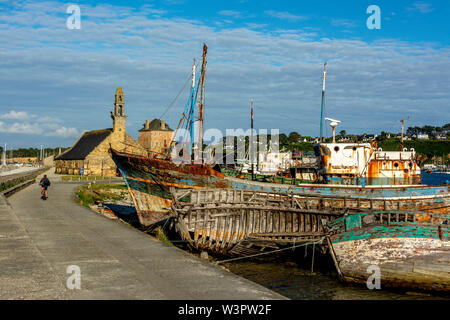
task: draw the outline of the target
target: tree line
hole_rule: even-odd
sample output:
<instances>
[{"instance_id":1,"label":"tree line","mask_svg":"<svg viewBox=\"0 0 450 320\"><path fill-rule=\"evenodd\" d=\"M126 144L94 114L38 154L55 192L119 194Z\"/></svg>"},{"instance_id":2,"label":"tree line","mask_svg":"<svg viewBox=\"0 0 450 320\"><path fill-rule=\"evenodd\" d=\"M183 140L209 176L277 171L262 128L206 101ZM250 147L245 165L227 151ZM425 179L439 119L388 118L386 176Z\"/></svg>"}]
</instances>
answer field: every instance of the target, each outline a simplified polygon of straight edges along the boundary
<instances>
[{"instance_id":1,"label":"tree line","mask_svg":"<svg viewBox=\"0 0 450 320\"><path fill-rule=\"evenodd\" d=\"M40 157L41 149L39 148L26 148L8 149L7 147L7 157L11 157L11 153L14 158L21 157L34 157L38 158ZM45 148L44 147L43 152L45 156L58 155L59 153L60 148L62 153L63 152L70 148L66 147L57 147L55 148ZM0 146L0 153L3 154L4 148Z\"/></svg>"}]
</instances>

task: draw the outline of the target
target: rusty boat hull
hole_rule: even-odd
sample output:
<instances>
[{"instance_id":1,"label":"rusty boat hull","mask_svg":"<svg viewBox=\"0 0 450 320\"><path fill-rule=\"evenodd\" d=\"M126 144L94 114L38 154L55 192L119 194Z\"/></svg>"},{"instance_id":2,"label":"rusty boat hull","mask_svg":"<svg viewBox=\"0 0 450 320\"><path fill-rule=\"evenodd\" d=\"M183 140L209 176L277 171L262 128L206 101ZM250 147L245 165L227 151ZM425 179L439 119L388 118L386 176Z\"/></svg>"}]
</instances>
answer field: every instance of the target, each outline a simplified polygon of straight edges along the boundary
<instances>
[{"instance_id":1,"label":"rusty boat hull","mask_svg":"<svg viewBox=\"0 0 450 320\"><path fill-rule=\"evenodd\" d=\"M344 281L366 285L371 284L376 286L375 276L379 279L379 288L390 287L431 291L450 291L450 215L437 215L420 213L400 213L378 212L357 214L340 218L328 223L328 229L338 269Z\"/></svg>"},{"instance_id":2,"label":"rusty boat hull","mask_svg":"<svg viewBox=\"0 0 450 320\"><path fill-rule=\"evenodd\" d=\"M335 205L345 204L345 197L365 202L368 209L416 210L443 213L450 213L450 187L446 185L434 186L417 185L405 186L360 186L309 184L297 184L297 185L250 181L228 176L205 165L193 164L176 164L169 160L126 153L111 150L112 157L126 182L138 214L140 224L147 226L166 219L172 214L172 203L170 188L185 189L201 189L222 188L240 190L253 190L278 193L289 193L317 197L330 197Z\"/></svg>"}]
</instances>

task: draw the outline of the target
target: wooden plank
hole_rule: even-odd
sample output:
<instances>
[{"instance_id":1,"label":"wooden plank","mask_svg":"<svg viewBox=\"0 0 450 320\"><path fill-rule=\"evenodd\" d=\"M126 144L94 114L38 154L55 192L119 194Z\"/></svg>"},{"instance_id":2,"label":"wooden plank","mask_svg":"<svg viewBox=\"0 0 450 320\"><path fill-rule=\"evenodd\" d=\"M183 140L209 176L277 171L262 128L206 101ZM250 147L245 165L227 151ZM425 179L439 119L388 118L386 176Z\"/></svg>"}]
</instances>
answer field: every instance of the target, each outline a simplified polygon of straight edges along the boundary
<instances>
[{"instance_id":1,"label":"wooden plank","mask_svg":"<svg viewBox=\"0 0 450 320\"><path fill-rule=\"evenodd\" d=\"M207 239L207 222L210 215L210 211L209 210L204 212L204 220L202 230L202 244L205 244Z\"/></svg>"},{"instance_id":2,"label":"wooden plank","mask_svg":"<svg viewBox=\"0 0 450 320\"><path fill-rule=\"evenodd\" d=\"M221 249L225 248L225 247L227 243L228 234L227 234L229 227L229 223L230 225L231 221L229 221L229 217L224 217L224 223L223 230L220 247Z\"/></svg>"}]
</instances>

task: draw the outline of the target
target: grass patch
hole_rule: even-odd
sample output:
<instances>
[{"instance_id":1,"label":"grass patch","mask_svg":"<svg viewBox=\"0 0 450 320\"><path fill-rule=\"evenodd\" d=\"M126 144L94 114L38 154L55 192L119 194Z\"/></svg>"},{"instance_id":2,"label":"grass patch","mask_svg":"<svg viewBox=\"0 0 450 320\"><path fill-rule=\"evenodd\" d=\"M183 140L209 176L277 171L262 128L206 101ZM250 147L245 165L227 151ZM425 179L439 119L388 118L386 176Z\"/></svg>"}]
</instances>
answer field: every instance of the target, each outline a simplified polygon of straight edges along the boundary
<instances>
[{"instance_id":1,"label":"grass patch","mask_svg":"<svg viewBox=\"0 0 450 320\"><path fill-rule=\"evenodd\" d=\"M101 189L108 190L112 190L110 189L118 190L122 190L127 191L128 189L126 185L124 184L92 184L91 188L94 190L103 190Z\"/></svg>"},{"instance_id":2,"label":"grass patch","mask_svg":"<svg viewBox=\"0 0 450 320\"><path fill-rule=\"evenodd\" d=\"M14 179L16 180L8 181L1 183L0 188L0 192L3 191L4 191L17 185L26 181L25 179Z\"/></svg>"},{"instance_id":3,"label":"grass patch","mask_svg":"<svg viewBox=\"0 0 450 320\"><path fill-rule=\"evenodd\" d=\"M110 200L125 200L127 193L127 187L124 185L115 185L95 184L90 185L84 185L79 187L76 193L79 203L89 208L92 204L101 203ZM119 192L111 192L111 190L122 190Z\"/></svg>"},{"instance_id":4,"label":"grass patch","mask_svg":"<svg viewBox=\"0 0 450 320\"><path fill-rule=\"evenodd\" d=\"M158 240L170 245L173 245L167 237L163 230L163 229L159 226L153 230L153 232Z\"/></svg>"}]
</instances>

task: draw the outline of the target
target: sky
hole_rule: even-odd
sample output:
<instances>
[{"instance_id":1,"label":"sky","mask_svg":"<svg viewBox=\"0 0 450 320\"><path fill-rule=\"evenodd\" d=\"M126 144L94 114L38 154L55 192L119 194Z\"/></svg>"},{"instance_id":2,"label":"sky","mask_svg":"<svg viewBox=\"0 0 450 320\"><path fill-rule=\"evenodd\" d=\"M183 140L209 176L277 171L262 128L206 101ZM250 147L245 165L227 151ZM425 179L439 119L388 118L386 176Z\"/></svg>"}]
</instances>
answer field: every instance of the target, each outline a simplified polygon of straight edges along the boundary
<instances>
[{"instance_id":1,"label":"sky","mask_svg":"<svg viewBox=\"0 0 450 320\"><path fill-rule=\"evenodd\" d=\"M206 87L205 128L233 129L249 127L250 100L255 99L255 129L278 129L285 134L294 131L314 137L319 135L323 63L327 61L326 117L342 120L337 129L356 134L401 131L400 119L408 119L407 126L441 125L450 122L450 1L371 1L261 1L245 0L211 1L177 0L145 1L54 1L0 0L0 144L7 142L10 147L71 146L84 131L112 127L109 113L113 108L115 88L123 86L127 118L127 131L136 138L146 119L163 118L172 128L176 127L188 98L188 88L183 88L190 74L193 57L200 60L204 41L208 46ZM366 11L371 4L380 7L380 29L369 29L366 22L372 14ZM66 12L70 5L78 5L80 9L80 28L70 29L66 25L72 14Z\"/></svg>"}]
</instances>

